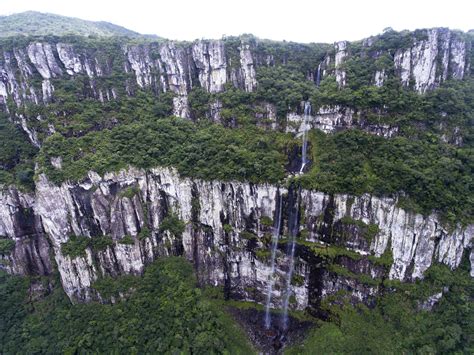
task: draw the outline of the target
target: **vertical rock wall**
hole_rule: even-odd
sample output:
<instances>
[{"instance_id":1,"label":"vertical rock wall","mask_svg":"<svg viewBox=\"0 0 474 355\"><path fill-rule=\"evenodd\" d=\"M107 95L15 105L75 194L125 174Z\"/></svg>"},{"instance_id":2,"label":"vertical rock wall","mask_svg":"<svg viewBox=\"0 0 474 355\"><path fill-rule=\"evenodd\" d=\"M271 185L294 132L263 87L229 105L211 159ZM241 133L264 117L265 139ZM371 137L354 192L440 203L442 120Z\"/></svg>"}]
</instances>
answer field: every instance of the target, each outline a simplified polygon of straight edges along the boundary
<instances>
[{"instance_id":1,"label":"vertical rock wall","mask_svg":"<svg viewBox=\"0 0 474 355\"><path fill-rule=\"evenodd\" d=\"M183 255L194 263L200 283L224 286L231 297L264 302L270 271L269 254L272 226L263 220L274 218L279 187L270 185L255 185L237 182L204 181L182 178L173 170L162 168L148 172L132 169L102 176L92 173L81 183L66 183L56 187L41 175L34 198L11 189L0 194L0 236L16 241L13 251L3 255L3 268L15 273L32 274L47 274L51 272L50 253L55 260L66 292L74 300L89 300L99 296L91 286L99 277L142 273L144 266L160 256ZM273 304L279 306L288 264L285 252L289 233L290 201L299 201L296 230L298 234L293 289L295 300L291 307L300 309L316 304L320 299L343 289L351 291L355 300L367 301L379 291L377 287L334 273L330 265L341 265L356 274L365 274L377 279L384 277L405 280L419 279L434 261L456 268L472 243L473 226L458 227L451 231L442 228L435 216L424 217L398 208L396 200L369 196L329 195L313 191L280 189L283 198L282 235L277 255ZM61 245L69 240L72 235L94 238L105 235L111 238L113 244L102 251L88 247L84 256L72 257L62 254ZM161 228L163 220L173 215L185 223L183 235L174 235ZM394 258L387 270L367 258L369 254L379 258L388 251ZM368 237L362 226L376 225L376 233ZM125 244L120 241L129 235L134 243ZM300 194L300 198L290 197L289 193ZM340 254L341 247L350 251ZM333 252L335 259L326 259Z\"/></svg>"}]
</instances>

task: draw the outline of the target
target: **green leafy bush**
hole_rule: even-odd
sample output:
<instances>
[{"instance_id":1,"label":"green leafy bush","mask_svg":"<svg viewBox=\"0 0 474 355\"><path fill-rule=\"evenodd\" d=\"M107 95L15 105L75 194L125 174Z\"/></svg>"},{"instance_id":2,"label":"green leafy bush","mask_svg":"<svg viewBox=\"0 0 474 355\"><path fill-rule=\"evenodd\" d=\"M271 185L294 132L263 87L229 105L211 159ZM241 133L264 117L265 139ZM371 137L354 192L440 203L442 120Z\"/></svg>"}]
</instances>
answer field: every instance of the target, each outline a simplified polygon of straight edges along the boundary
<instances>
[{"instance_id":1,"label":"green leafy bush","mask_svg":"<svg viewBox=\"0 0 474 355\"><path fill-rule=\"evenodd\" d=\"M194 119L205 119L209 110L209 103L211 98L209 93L200 87L194 87L191 91L188 96L188 102L190 106L191 110L191 114Z\"/></svg>"},{"instance_id":2,"label":"green leafy bush","mask_svg":"<svg viewBox=\"0 0 474 355\"><path fill-rule=\"evenodd\" d=\"M38 150L31 144L26 135L19 127L10 122L4 112L0 112L0 185L6 185L15 184L28 190L34 190L34 184L33 180L34 170L34 165L33 160Z\"/></svg>"},{"instance_id":3,"label":"green leafy bush","mask_svg":"<svg viewBox=\"0 0 474 355\"><path fill-rule=\"evenodd\" d=\"M473 156L465 148L457 148L438 142L432 143L399 137L390 139L374 136L358 130L350 130L328 135L315 131L310 132L312 163L312 169L300 179L302 186L331 193L347 193L357 195L368 193L385 196L403 196L412 203L403 205L426 215L436 210L449 222L463 221L468 224L474 214L472 192L474 188L474 180L470 172L474 163Z\"/></svg>"},{"instance_id":4,"label":"green leafy bush","mask_svg":"<svg viewBox=\"0 0 474 355\"><path fill-rule=\"evenodd\" d=\"M298 287L300 287L304 285L304 277L298 274L293 274L292 280L291 281L291 285Z\"/></svg>"},{"instance_id":5,"label":"green leafy bush","mask_svg":"<svg viewBox=\"0 0 474 355\"><path fill-rule=\"evenodd\" d=\"M382 284L382 280L380 279L375 279L370 276L371 275L363 274L356 274L350 271L350 270L343 266L335 263L328 265L328 270L340 276L347 278L356 280L361 283L367 285L374 286L378 286Z\"/></svg>"},{"instance_id":6,"label":"green leafy bush","mask_svg":"<svg viewBox=\"0 0 474 355\"><path fill-rule=\"evenodd\" d=\"M132 245L134 244L134 240L133 237L129 235L124 235L120 240L119 238L118 243L128 245Z\"/></svg>"},{"instance_id":7,"label":"green leafy bush","mask_svg":"<svg viewBox=\"0 0 474 355\"><path fill-rule=\"evenodd\" d=\"M258 259L263 262L265 262L269 261L271 254L270 250L266 249L256 249L255 251L254 249L255 257Z\"/></svg>"},{"instance_id":8,"label":"green leafy bush","mask_svg":"<svg viewBox=\"0 0 474 355\"><path fill-rule=\"evenodd\" d=\"M280 66L275 67L260 67L257 73L257 80L259 84L256 95L259 100L266 101L275 104L277 109L277 115L284 118L290 109L295 110L300 106L301 101L306 100L313 95L315 88L314 84L305 78L304 73Z\"/></svg>"},{"instance_id":9,"label":"green leafy bush","mask_svg":"<svg viewBox=\"0 0 474 355\"><path fill-rule=\"evenodd\" d=\"M15 241L11 239L8 239L0 237L0 254L7 254L9 253L14 249L15 245Z\"/></svg>"},{"instance_id":10,"label":"green leafy bush","mask_svg":"<svg viewBox=\"0 0 474 355\"><path fill-rule=\"evenodd\" d=\"M113 246L113 241L112 237L103 235L104 236L95 236L90 239L90 244L93 250L96 251L102 251L108 248L109 247Z\"/></svg>"},{"instance_id":11,"label":"green leafy bush","mask_svg":"<svg viewBox=\"0 0 474 355\"><path fill-rule=\"evenodd\" d=\"M292 143L288 136L274 132L265 133L263 130L253 127L238 129L226 129L220 125L203 123L196 125L185 119L166 119L141 121L130 124L118 126L109 131L93 132L78 138L66 138L57 134L47 139L42 149L39 159L42 168L54 182L59 183L67 179L77 180L83 178L90 169L102 174L108 171L115 171L130 165L142 168L149 168L159 166L174 166L182 175L196 177L208 180L213 179L227 180L236 179L258 182L276 182L284 178L284 166L286 162L285 149ZM50 159L54 156L61 156L63 160L63 170L57 170L51 166Z\"/></svg>"},{"instance_id":12,"label":"green leafy bush","mask_svg":"<svg viewBox=\"0 0 474 355\"><path fill-rule=\"evenodd\" d=\"M369 255L368 258L370 261L377 265L380 265L385 267L388 269L392 266L393 262L393 254L390 245L387 245L385 250L383 254L379 257L377 257L374 255Z\"/></svg>"},{"instance_id":13,"label":"green leafy bush","mask_svg":"<svg viewBox=\"0 0 474 355\"><path fill-rule=\"evenodd\" d=\"M309 249L312 253L325 259L329 262L331 262L337 257L341 256L345 256L354 260L358 260L362 258L362 255L354 251L348 249L344 247L335 245L323 244L316 242L312 242L300 239L296 239L296 243ZM279 243L285 244L289 241L285 240L280 240Z\"/></svg>"},{"instance_id":14,"label":"green leafy bush","mask_svg":"<svg viewBox=\"0 0 474 355\"><path fill-rule=\"evenodd\" d=\"M66 243L61 243L61 252L63 255L67 255L73 258L86 255L86 249L91 248L94 252L102 251L113 245L113 239L109 236L94 236L92 237L71 235Z\"/></svg>"},{"instance_id":15,"label":"green leafy bush","mask_svg":"<svg viewBox=\"0 0 474 355\"><path fill-rule=\"evenodd\" d=\"M269 227L273 226L273 221L270 217L266 216L262 216L260 219L261 224L264 226Z\"/></svg>"},{"instance_id":16,"label":"green leafy bush","mask_svg":"<svg viewBox=\"0 0 474 355\"><path fill-rule=\"evenodd\" d=\"M86 248L90 247L91 241L90 237L82 236L71 235L66 243L61 243L61 254L69 256L73 258L86 255Z\"/></svg>"},{"instance_id":17,"label":"green leafy bush","mask_svg":"<svg viewBox=\"0 0 474 355\"><path fill-rule=\"evenodd\" d=\"M185 227L185 225L184 221L180 220L178 216L174 214L165 217L162 221L160 225L160 231L169 231L172 235L176 237L180 237L184 231Z\"/></svg>"},{"instance_id":18,"label":"green leafy bush","mask_svg":"<svg viewBox=\"0 0 474 355\"><path fill-rule=\"evenodd\" d=\"M224 232L227 233L231 233L233 230L232 226L228 224L224 224L223 227Z\"/></svg>"},{"instance_id":19,"label":"green leafy bush","mask_svg":"<svg viewBox=\"0 0 474 355\"><path fill-rule=\"evenodd\" d=\"M100 278L92 284L92 288L99 292L100 296L105 300L109 300L113 297L118 298L122 295L124 296L133 293L141 280L137 277L132 275L122 275L115 278L108 276Z\"/></svg>"},{"instance_id":20,"label":"green leafy bush","mask_svg":"<svg viewBox=\"0 0 474 355\"><path fill-rule=\"evenodd\" d=\"M257 235L249 231L244 230L244 231L241 232L240 235L241 238L247 240L253 240L258 238Z\"/></svg>"},{"instance_id":21,"label":"green leafy bush","mask_svg":"<svg viewBox=\"0 0 474 355\"><path fill-rule=\"evenodd\" d=\"M123 197L127 197L125 198L131 199L136 195L140 193L140 190L138 186L130 186L132 187L128 187L120 192L120 196Z\"/></svg>"},{"instance_id":22,"label":"green leafy bush","mask_svg":"<svg viewBox=\"0 0 474 355\"><path fill-rule=\"evenodd\" d=\"M431 353L435 354L460 353L469 353L473 346L472 330L474 313L471 297L474 285L469 274L469 264L466 259L461 268L453 272L447 266L434 265L427 271L425 280L413 284L405 283L383 282L392 289L376 301L375 307L371 309L361 305L355 307L348 302L344 295L339 296L338 301L326 306L330 313L329 321L321 322L321 326L313 329L303 343L286 350L287 354L342 353L386 354L397 353ZM443 290L447 286L439 303L435 305L432 311L420 310L420 303L425 301L430 296Z\"/></svg>"},{"instance_id":23,"label":"green leafy bush","mask_svg":"<svg viewBox=\"0 0 474 355\"><path fill-rule=\"evenodd\" d=\"M152 234L151 233L150 229L148 227L144 226L140 231L137 236L139 240L143 240L147 238L151 237Z\"/></svg>"}]
</instances>

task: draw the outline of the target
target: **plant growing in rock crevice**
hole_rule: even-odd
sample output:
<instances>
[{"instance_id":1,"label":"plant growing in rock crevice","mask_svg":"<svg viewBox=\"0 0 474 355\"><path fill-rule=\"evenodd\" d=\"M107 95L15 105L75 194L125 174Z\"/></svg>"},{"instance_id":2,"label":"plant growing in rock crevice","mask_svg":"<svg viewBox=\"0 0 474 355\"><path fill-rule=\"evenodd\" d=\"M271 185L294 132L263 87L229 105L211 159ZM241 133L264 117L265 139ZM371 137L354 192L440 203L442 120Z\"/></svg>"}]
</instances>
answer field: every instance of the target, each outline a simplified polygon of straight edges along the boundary
<instances>
[{"instance_id":1,"label":"plant growing in rock crevice","mask_svg":"<svg viewBox=\"0 0 474 355\"><path fill-rule=\"evenodd\" d=\"M120 197L125 197L129 199L133 199L132 198L140 193L140 190L138 186L131 186L126 188L119 193Z\"/></svg>"},{"instance_id":2,"label":"plant growing in rock crevice","mask_svg":"<svg viewBox=\"0 0 474 355\"><path fill-rule=\"evenodd\" d=\"M118 242L120 244L129 245L133 245L135 243L133 237L130 235L126 235L119 239Z\"/></svg>"},{"instance_id":3,"label":"plant growing in rock crevice","mask_svg":"<svg viewBox=\"0 0 474 355\"><path fill-rule=\"evenodd\" d=\"M4 254L2 255L8 254L14 249L15 245L15 241L14 241L11 239L6 239L6 237L1 237L0 235L0 254Z\"/></svg>"},{"instance_id":4,"label":"plant growing in rock crevice","mask_svg":"<svg viewBox=\"0 0 474 355\"><path fill-rule=\"evenodd\" d=\"M113 239L109 236L104 235L91 237L71 235L66 243L61 243L61 254L69 256L73 258L78 257L82 257L86 255L86 249L90 247L92 251L97 252L104 251L109 247L113 246Z\"/></svg>"},{"instance_id":5,"label":"plant growing in rock crevice","mask_svg":"<svg viewBox=\"0 0 474 355\"><path fill-rule=\"evenodd\" d=\"M181 237L181 236L185 229L185 222L180 219L179 218L176 214L170 214L163 219L160 225L160 230L161 232L168 231L172 235L175 237Z\"/></svg>"}]
</instances>

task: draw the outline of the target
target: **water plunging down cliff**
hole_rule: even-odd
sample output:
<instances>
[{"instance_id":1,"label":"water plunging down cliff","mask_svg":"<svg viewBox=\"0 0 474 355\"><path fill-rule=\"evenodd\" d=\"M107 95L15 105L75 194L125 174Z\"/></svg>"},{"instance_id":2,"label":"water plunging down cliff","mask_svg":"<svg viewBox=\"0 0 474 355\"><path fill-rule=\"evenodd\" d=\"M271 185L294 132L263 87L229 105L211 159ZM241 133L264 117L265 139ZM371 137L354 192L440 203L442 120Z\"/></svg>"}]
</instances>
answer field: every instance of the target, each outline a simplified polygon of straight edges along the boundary
<instances>
[{"instance_id":1,"label":"water plunging down cliff","mask_svg":"<svg viewBox=\"0 0 474 355\"><path fill-rule=\"evenodd\" d=\"M380 289L376 282L368 284L356 275L370 275L375 281L386 277L402 280L421 278L425 270L435 261L456 268L472 245L473 226L458 226L452 230L445 230L434 215L424 217L399 208L395 199L368 196L330 195L314 191L288 191L284 188L266 184L259 185L237 182L204 181L182 178L173 169L157 168L149 171L130 169L101 176L91 171L85 180L54 186L43 174L39 178L34 195L22 193L12 188L0 192L0 235L15 242L12 251L2 254L1 267L13 273L45 275L52 271L50 256L55 259L64 290L73 301L85 301L100 297L92 286L94 281L105 275L140 274L145 265L161 255L180 254L193 261L201 283L224 285L230 297L264 303L268 295L268 280L278 275L285 275L289 268L285 258L276 258L273 271L269 258L273 228L262 222L262 217L279 219L277 211L281 202L281 234L294 236L294 272L291 283L290 309L316 308L322 299L341 290L347 290L355 301L370 302ZM62 254L61 245L71 239L71 235L91 237L110 236L112 244L100 250L86 248L84 256L72 257ZM177 236L160 227L164 219L173 214L185 223L183 234ZM275 288L283 291L289 279L276 277ZM335 264L348 270L352 276L339 273L328 265ZM292 240L281 239L277 247L284 251ZM284 306L278 296L271 301L275 308ZM298 212L290 200L296 198L299 202ZM389 253L391 257L388 267L382 262ZM131 236L131 242L121 242L125 236Z\"/></svg>"},{"instance_id":2,"label":"water plunging down cliff","mask_svg":"<svg viewBox=\"0 0 474 355\"><path fill-rule=\"evenodd\" d=\"M303 173L306 166L308 162L307 159L307 147L308 141L307 137L308 127L308 122L307 124L310 114L311 116L311 105L309 102L305 102L304 107L304 117L303 124L302 145L302 161L300 171L300 173Z\"/></svg>"},{"instance_id":3,"label":"water plunging down cliff","mask_svg":"<svg viewBox=\"0 0 474 355\"><path fill-rule=\"evenodd\" d=\"M293 276L295 264L295 259L296 239L299 228L299 220L301 191L300 187L290 186L288 204L288 227L289 241L287 247L288 269L286 274L285 289L283 297L283 309L282 322L281 326L284 332L288 327L288 313L290 298L293 292L292 283L293 285ZM306 162L303 159L303 164Z\"/></svg>"},{"instance_id":4,"label":"water plunging down cliff","mask_svg":"<svg viewBox=\"0 0 474 355\"><path fill-rule=\"evenodd\" d=\"M272 296L273 289L275 282L275 267L276 255L278 246L279 238L281 231L282 210L282 206L283 199L280 194L278 197L278 209L275 210L274 226L273 227L272 237L270 271L270 276L268 282L267 291L267 295L265 311L265 328L270 330L271 322L271 316L270 311Z\"/></svg>"}]
</instances>

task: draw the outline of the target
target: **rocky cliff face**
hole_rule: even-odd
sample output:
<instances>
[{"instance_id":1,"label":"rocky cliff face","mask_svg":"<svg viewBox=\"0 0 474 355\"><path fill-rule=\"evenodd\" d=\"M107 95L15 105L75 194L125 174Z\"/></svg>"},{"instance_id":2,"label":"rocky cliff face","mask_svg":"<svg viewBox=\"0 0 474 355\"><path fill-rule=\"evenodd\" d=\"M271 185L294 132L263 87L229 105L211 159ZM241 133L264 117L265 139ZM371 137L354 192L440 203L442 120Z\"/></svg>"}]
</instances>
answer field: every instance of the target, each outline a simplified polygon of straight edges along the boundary
<instances>
[{"instance_id":1,"label":"rocky cliff face","mask_svg":"<svg viewBox=\"0 0 474 355\"><path fill-rule=\"evenodd\" d=\"M0 254L0 267L12 273L18 274L37 275L49 275L52 271L52 265L50 259L50 246L43 229L40 216L33 210L34 198L28 194L24 194L13 188L0 192L0 238L14 241L13 247L10 250Z\"/></svg>"},{"instance_id":2,"label":"rocky cliff face","mask_svg":"<svg viewBox=\"0 0 474 355\"><path fill-rule=\"evenodd\" d=\"M338 83L339 87L342 87L346 85L346 74L345 70L341 68L343 64L344 61L348 55L347 50L347 43L346 41L342 41L340 42L336 42L334 46L335 46L335 57L334 55L335 68L336 82Z\"/></svg>"},{"instance_id":3,"label":"rocky cliff face","mask_svg":"<svg viewBox=\"0 0 474 355\"><path fill-rule=\"evenodd\" d=\"M425 39L416 40L413 46L407 49L399 49L395 54L394 61L396 70L399 72L403 85L408 86L413 78L415 83L414 87L419 93L423 93L436 87L449 78L458 79L463 79L465 72L466 66L469 65L466 60L466 43L453 33L446 29L433 29L427 31Z\"/></svg>"},{"instance_id":4,"label":"rocky cliff face","mask_svg":"<svg viewBox=\"0 0 474 355\"><path fill-rule=\"evenodd\" d=\"M48 102L54 94L54 89L50 82L50 78L71 77L83 74L87 75L92 91L92 96L101 101L113 99L117 97L102 87L98 88L98 78L107 77L121 72L133 75L134 82L128 81L116 83L121 87L110 87L109 90L117 92L125 90L125 94L132 95L136 86L141 89L153 89L156 93L171 91L176 94L175 113L183 117L189 117L187 110L187 95L194 86L200 86L210 93L221 92L228 81L232 81L234 85L248 91L254 90L256 86L256 74L250 46L243 43L239 49L240 62L236 69L228 70L228 62L223 41L217 40L197 41L191 45L182 46L180 43L168 42L161 44L123 45L121 53L108 52L104 49L81 49L80 44L33 42L25 48L4 49L0 58L0 71L2 75L1 98L4 105L9 97L13 97L17 106L29 103ZM34 80L38 75L42 80L43 93L38 92Z\"/></svg>"},{"instance_id":5,"label":"rocky cliff face","mask_svg":"<svg viewBox=\"0 0 474 355\"><path fill-rule=\"evenodd\" d=\"M100 176L92 172L84 181L54 186L42 174L34 197L11 189L0 193L0 236L16 241L14 249L2 256L2 267L11 272L26 274L49 274L52 269L49 254L55 259L65 291L74 300L83 301L100 297L91 286L99 277L141 273L146 264L163 255L183 255L193 262L200 282L204 284L222 285L227 296L263 302L270 274L269 254L272 229L271 222L281 197L283 206L282 221L282 234L277 255L273 305L279 307L289 261L286 254L289 219L295 218L298 231L294 278L292 282L293 308L316 308L322 299L341 290L349 291L354 300L369 302L378 291L377 280L387 277L402 280L418 279L434 261L456 268L471 245L474 226L458 227L451 231L445 230L434 216L425 217L399 209L396 200L365 195L358 197L334 195L269 185L257 185L235 182L204 181L182 178L173 170L165 168L154 169L148 172L131 168L126 171ZM62 253L60 245L71 239L71 235L90 237L109 236L113 242L104 249L86 248L85 256L71 257ZM168 216L176 216L186 224L183 233L178 236L162 228L162 223ZM390 253L394 259L387 265L381 261ZM131 236L131 242L124 243L125 236ZM363 275L368 276L373 282L364 281Z\"/></svg>"},{"instance_id":6,"label":"rocky cliff face","mask_svg":"<svg viewBox=\"0 0 474 355\"><path fill-rule=\"evenodd\" d=\"M273 66L277 64L285 64L285 57L279 58L280 63L270 54L261 52L261 46L258 41L249 41L242 39L237 47L231 45L225 40L202 40L189 44L174 42L154 42L139 44L112 42L101 47L95 44L76 42L71 43L34 41L24 46L5 46L0 49L0 104L6 111L15 111L12 118L21 124L35 145L41 145L37 133L30 123L31 120L42 121L41 115L27 116L21 112L28 105L44 105L55 100L55 80L80 79L85 83L84 92L87 96L103 102L118 99L123 96L134 96L137 90L150 90L157 95L166 92L174 92L173 113L177 116L191 118L188 96L193 88L200 87L212 94L223 92L227 83L248 92L258 89L257 74L259 66ZM374 42L373 38L365 40L363 45L374 59L386 55L391 63L388 67L375 70L373 74L373 85L383 86L389 71L399 77L404 86L411 86L420 93L434 89L447 79L461 80L469 72L470 44L459 33L443 29L431 29L410 37L401 48L386 50L372 49ZM359 56L351 44L345 41L336 43L333 51L329 51L324 59L319 64L315 58L310 77L317 83L329 75L334 75L340 88L347 85L346 64L349 59ZM334 115L340 108L323 108L320 117L324 117L322 127L332 126L343 129L351 125L346 122L336 122L327 114ZM219 122L222 103L214 100L209 106L209 116ZM394 133L389 126L366 130L388 136ZM54 127L49 127L49 133L54 131ZM343 119L351 120L350 114ZM359 125L359 121L354 121L355 126Z\"/></svg>"},{"instance_id":7,"label":"rocky cliff face","mask_svg":"<svg viewBox=\"0 0 474 355\"><path fill-rule=\"evenodd\" d=\"M0 190L0 239L2 243L0 267L17 274L49 275L56 263L65 291L72 300L85 301L102 297L92 286L100 277L142 273L144 266L162 255L183 255L193 262L201 284L223 285L226 296L263 302L269 278L275 277L274 306L280 305L290 261L286 255L290 225L296 225L298 234L291 308L316 308L322 299L341 290L347 291L354 300L369 303L379 290L381 279L388 278L408 281L421 277L434 261L456 268L472 245L473 226L445 229L434 215L424 217L399 208L395 199L362 196L332 195L283 187L235 182L204 181L180 177L174 170L159 168L148 171L132 169L100 176L92 172L84 181L54 186L43 174L38 178L35 194L23 193L13 188ZM202 88L212 96L208 117L219 123L224 103L213 95L223 92L230 85L249 93L258 92L258 67L287 63L284 57L262 52L258 42L241 39L236 45L224 40L203 40L188 44L169 42L150 42L139 44L112 42L100 47L85 43L33 41L27 45L0 47L0 107L20 124L35 145L40 146L41 142L33 121L42 122L41 110L33 110L57 101L63 83L80 83L85 96L103 102L136 95L140 89L159 95L168 92L173 93L173 111L176 116L191 118L189 96L193 88ZM394 51L376 49L372 38L361 43L372 58L389 57L390 66L373 72L373 85L383 86L389 75L396 75L402 84L424 94L449 79L462 80L469 70L470 47L459 33L443 29L433 29L419 33ZM329 132L356 127L387 138L398 134L398 127L372 123L365 112L342 106L323 106L304 121L302 108L291 108L285 122L277 117L276 105L263 101L255 103L257 124L274 129L285 127L287 131L298 134L309 127ZM322 58L316 59L308 77L316 83L332 74L340 88L351 83L346 64L355 54L350 42L340 42ZM63 253L62 245L72 240L71 235L94 239L106 236L111 243L100 249L88 246L83 256L72 257ZM276 275L270 275L269 253L273 220L281 199L283 207L282 220L283 229L276 262ZM163 221L174 215L185 223L184 232L176 234L163 228ZM52 162L55 168L62 169L59 157ZM55 132L55 127L47 126L48 134ZM474 252L469 257L474 266ZM370 112L373 116L384 112Z\"/></svg>"},{"instance_id":8,"label":"rocky cliff face","mask_svg":"<svg viewBox=\"0 0 474 355\"><path fill-rule=\"evenodd\" d=\"M304 116L293 111L287 115L287 122L286 131L298 134L302 134L305 130L314 129L319 129L326 133L330 133L352 128L359 128L369 133L388 138L396 136L398 132L398 127L386 124L372 123L366 118L367 112L357 111L351 108L336 105L332 106L323 106L316 112L308 117L305 124ZM305 104L301 103L301 108Z\"/></svg>"},{"instance_id":9,"label":"rocky cliff face","mask_svg":"<svg viewBox=\"0 0 474 355\"><path fill-rule=\"evenodd\" d=\"M420 93L424 93L435 88L448 79L462 80L468 71L470 65L468 52L470 51L469 44L457 33L445 28L436 28L425 30L415 36L409 44L397 49L394 54L388 52L397 75L404 86L408 87L414 82L413 89ZM346 73L344 69L344 62L351 57L350 48L346 41L335 43L334 56L336 81L341 87L346 85ZM376 48L371 50L375 43L374 38L369 38L363 41L363 46L368 49L372 57L379 58L388 53ZM386 76L385 69L381 68L373 72L374 86L382 86Z\"/></svg>"}]
</instances>

